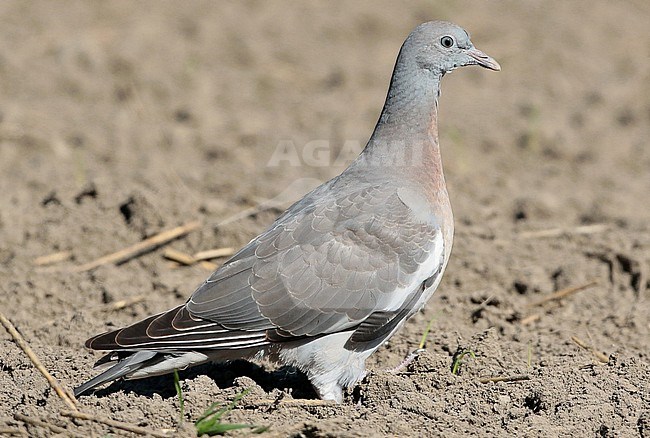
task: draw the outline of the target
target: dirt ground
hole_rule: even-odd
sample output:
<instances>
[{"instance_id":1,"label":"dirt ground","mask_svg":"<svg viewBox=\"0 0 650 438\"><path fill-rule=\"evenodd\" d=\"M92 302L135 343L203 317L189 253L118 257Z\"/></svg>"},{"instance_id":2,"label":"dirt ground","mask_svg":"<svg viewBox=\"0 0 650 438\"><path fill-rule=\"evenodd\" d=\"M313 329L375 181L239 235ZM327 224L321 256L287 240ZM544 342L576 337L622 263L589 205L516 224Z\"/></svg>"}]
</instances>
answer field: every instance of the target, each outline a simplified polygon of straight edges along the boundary
<instances>
[{"instance_id":1,"label":"dirt ground","mask_svg":"<svg viewBox=\"0 0 650 438\"><path fill-rule=\"evenodd\" d=\"M166 246L187 253L246 244L281 212L281 207L245 214L267 199L285 207L313 186L341 172L351 150L365 143L379 115L398 48L412 27L431 19L449 19L468 29L476 45L502 63L501 73L468 67L445 77L440 103L441 145L457 230L452 257L442 284L427 306L369 360L370 376L350 391L343 405L318 406L290 400L316 397L305 378L291 369L241 362L194 368L181 373L186 423L176 434L193 436L191 424L211 402L227 402L246 388L253 390L225 420L269 427L266 436L546 436L650 437L650 4L644 0L608 1L300 2L33 1L0 1L0 310L12 321L53 375L70 389L93 375L92 364L100 355L82 347L87 337L182 303L210 272L201 266L174 267L162 257L163 247L117 266L109 264L84 273L66 269L129 246L161 231L198 218L205 226ZM87 437L121 433L114 428L58 415L65 406L5 331L0 329L0 429L14 429L35 437L54 433L13 419L17 412ZM118 382L78 401L81 410L156 430L177 428L180 410L170 375L136 382ZM418 345L431 320L425 351L403 374L385 373ZM36 257L70 250L72 259L47 267L33 266ZM555 291L597 282L560 300L537 303ZM454 353L471 349L464 358L456 376L451 371ZM529 380L483 383L482 378L519 376ZM273 154L279 148L296 154L278 163ZM114 311L115 302L138 298L138 303ZM606 364L572 336L604 355Z\"/></svg>"}]
</instances>

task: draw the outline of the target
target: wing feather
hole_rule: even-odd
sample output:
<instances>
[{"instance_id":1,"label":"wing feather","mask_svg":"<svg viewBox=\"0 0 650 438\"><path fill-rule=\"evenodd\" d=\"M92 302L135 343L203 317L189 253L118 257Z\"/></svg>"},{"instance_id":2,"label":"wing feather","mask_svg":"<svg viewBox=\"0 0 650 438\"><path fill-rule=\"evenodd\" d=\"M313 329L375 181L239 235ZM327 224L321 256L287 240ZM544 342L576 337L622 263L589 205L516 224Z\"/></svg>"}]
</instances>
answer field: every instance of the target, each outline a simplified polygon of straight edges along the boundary
<instances>
[{"instance_id":1,"label":"wing feather","mask_svg":"<svg viewBox=\"0 0 650 438\"><path fill-rule=\"evenodd\" d=\"M316 336L337 330L356 327L377 310L395 311L432 271L437 260L429 261L434 242L441 235L437 223L418 220L400 199L395 189L383 184L355 189L337 199L330 195L303 205L294 205L292 215L285 214L268 230L250 243L241 253L251 256L235 268L226 266L223 274L216 273L194 293L187 306L191 314L219 323L226 323L230 329L248 330L263 327L278 329L296 336ZM246 289L235 298L227 291L235 284ZM431 265L431 269L421 269L426 262ZM235 258L229 264L239 263Z\"/></svg>"},{"instance_id":2,"label":"wing feather","mask_svg":"<svg viewBox=\"0 0 650 438\"><path fill-rule=\"evenodd\" d=\"M358 188L350 187L336 198L329 192L321 191L321 197L307 197L290 208L272 227L252 241L209 277L194 293L185 305L146 319L129 327L92 338L87 345L97 349L151 349L244 348L266 344L275 340L317 336L341 330L355 330L354 343L386 333L406 315L404 308L417 295L422 282L436 271L442 262L440 249L441 232L435 221L421 221L400 199L395 188L385 184Z\"/></svg>"},{"instance_id":3,"label":"wing feather","mask_svg":"<svg viewBox=\"0 0 650 438\"><path fill-rule=\"evenodd\" d=\"M173 351L214 348L249 348L253 346L260 346L268 344L264 331L251 332L229 330L212 321L193 318L183 305L166 312L152 316L125 328L101 334L90 339L86 343L86 347L101 350L168 350Z\"/></svg>"}]
</instances>

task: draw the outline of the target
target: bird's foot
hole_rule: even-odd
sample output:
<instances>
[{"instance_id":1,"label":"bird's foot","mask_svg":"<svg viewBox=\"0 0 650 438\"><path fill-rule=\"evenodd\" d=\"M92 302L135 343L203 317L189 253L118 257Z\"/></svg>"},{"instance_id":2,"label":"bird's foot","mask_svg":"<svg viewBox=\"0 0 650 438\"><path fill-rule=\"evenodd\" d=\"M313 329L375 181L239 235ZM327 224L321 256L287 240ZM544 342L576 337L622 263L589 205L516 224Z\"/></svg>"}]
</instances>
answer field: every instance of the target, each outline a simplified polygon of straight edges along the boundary
<instances>
[{"instance_id":1,"label":"bird's foot","mask_svg":"<svg viewBox=\"0 0 650 438\"><path fill-rule=\"evenodd\" d=\"M399 373L408 367L421 353L426 350L423 348L418 348L407 355L405 359L398 365L394 368L386 369L385 372L393 374Z\"/></svg>"}]
</instances>

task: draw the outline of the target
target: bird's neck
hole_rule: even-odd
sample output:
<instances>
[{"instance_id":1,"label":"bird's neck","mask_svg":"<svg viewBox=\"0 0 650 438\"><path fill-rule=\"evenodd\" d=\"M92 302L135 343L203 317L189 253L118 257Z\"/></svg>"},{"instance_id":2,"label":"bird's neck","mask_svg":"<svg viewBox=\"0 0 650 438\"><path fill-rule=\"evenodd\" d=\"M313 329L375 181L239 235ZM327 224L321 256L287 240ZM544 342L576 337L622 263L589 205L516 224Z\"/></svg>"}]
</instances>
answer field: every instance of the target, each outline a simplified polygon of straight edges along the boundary
<instances>
[{"instance_id":1,"label":"bird's neck","mask_svg":"<svg viewBox=\"0 0 650 438\"><path fill-rule=\"evenodd\" d=\"M388 163L399 168L425 167L434 172L442 172L438 135L438 115L437 111L440 82L440 77L425 70L416 68L398 60L385 103L380 118L370 139L360 158L368 164Z\"/></svg>"}]
</instances>

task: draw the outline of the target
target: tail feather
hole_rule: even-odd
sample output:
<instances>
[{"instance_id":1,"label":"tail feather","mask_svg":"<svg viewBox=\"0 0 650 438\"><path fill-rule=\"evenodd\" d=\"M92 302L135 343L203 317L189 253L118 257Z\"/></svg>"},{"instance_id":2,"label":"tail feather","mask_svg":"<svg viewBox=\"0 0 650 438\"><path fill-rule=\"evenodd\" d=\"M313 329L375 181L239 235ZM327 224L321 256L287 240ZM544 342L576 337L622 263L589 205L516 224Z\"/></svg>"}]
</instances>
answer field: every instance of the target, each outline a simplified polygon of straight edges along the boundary
<instances>
[{"instance_id":1,"label":"tail feather","mask_svg":"<svg viewBox=\"0 0 650 438\"><path fill-rule=\"evenodd\" d=\"M104 383L124 377L140 368L152 360L159 354L154 351L139 351L121 360L116 364L107 370L78 387L74 391L75 398L76 397ZM102 359L98 363L98 365L105 365L106 361Z\"/></svg>"},{"instance_id":2,"label":"tail feather","mask_svg":"<svg viewBox=\"0 0 650 438\"><path fill-rule=\"evenodd\" d=\"M75 396L81 395L100 385L120 378L134 379L169 373L175 369L181 369L208 361L208 355L224 360L243 357L269 345L266 331L229 330L214 322L192 316L185 306L179 306L166 312L151 316L130 326L98 335L89 339L86 343L86 347L97 350L114 350L96 363L96 368L105 369L102 373L75 389Z\"/></svg>"},{"instance_id":3,"label":"tail feather","mask_svg":"<svg viewBox=\"0 0 650 438\"><path fill-rule=\"evenodd\" d=\"M117 360L119 361L107 370L78 387L74 391L75 397L83 394L102 384L122 378L127 379L137 379L170 373L175 369L184 369L190 366L201 364L209 360L209 357L205 354L194 351L179 353L169 353L143 350L135 352L125 357L120 358L115 356L115 352L108 355L98 361L96 366L103 367L109 365L111 361ZM120 356L129 352L118 352Z\"/></svg>"}]
</instances>

